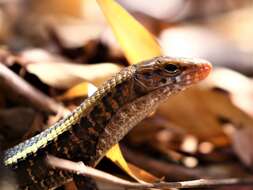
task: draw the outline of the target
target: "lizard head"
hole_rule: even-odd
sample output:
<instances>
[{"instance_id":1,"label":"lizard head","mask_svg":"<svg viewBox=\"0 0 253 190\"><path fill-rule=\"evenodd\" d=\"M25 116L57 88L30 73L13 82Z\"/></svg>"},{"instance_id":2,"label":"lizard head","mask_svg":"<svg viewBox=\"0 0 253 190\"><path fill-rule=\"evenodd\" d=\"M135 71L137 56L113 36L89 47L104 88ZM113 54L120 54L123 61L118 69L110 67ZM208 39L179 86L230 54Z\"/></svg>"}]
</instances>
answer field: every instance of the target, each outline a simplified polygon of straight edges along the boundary
<instances>
[{"instance_id":1,"label":"lizard head","mask_svg":"<svg viewBox=\"0 0 253 190\"><path fill-rule=\"evenodd\" d=\"M198 82L206 78L210 72L212 67L210 63L206 61L201 59L189 58L173 58L165 56L157 57L152 59L135 65L136 69L134 80L135 80L137 85L140 90L144 92L148 92L162 87L170 87L171 90L180 90L185 87Z\"/></svg>"}]
</instances>

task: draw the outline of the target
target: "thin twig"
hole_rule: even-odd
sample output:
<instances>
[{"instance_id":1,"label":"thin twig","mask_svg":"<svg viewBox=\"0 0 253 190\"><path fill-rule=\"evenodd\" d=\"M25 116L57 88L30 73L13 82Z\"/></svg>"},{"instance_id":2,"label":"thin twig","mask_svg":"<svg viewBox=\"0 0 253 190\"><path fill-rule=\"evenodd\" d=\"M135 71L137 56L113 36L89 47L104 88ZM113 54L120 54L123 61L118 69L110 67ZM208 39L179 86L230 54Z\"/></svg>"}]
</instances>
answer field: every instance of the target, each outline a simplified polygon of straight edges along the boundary
<instances>
[{"instance_id":1,"label":"thin twig","mask_svg":"<svg viewBox=\"0 0 253 190\"><path fill-rule=\"evenodd\" d=\"M117 177L90 167L86 166L81 162L73 162L68 160L62 159L52 156L48 156L47 161L50 165L54 167L59 168L73 172L78 174L87 176L92 177L99 180L115 184L116 185L121 186L125 188L137 189L156 188L164 189L173 188L197 188L218 187L222 186L243 185L253 185L253 177L249 178L240 178L218 179L203 179L187 181L177 182L170 182L150 183L146 183L140 184L142 183L131 182Z\"/></svg>"},{"instance_id":2,"label":"thin twig","mask_svg":"<svg viewBox=\"0 0 253 190\"><path fill-rule=\"evenodd\" d=\"M163 160L158 160L147 155L142 152L129 148L125 146L121 145L121 149L124 156L126 160L135 165L141 165L144 170L151 172L156 176L165 176L171 179L171 180L175 180L179 178L189 179L209 178L207 179L214 178L230 178L234 176L230 175L234 173L238 174L242 174L241 176L249 175L249 172L245 171L241 166L239 162L234 161L227 163L222 163L213 165L209 165L218 169L213 170L209 170L207 166L200 166L193 168L188 168L181 165L177 164L170 163Z\"/></svg>"},{"instance_id":3,"label":"thin twig","mask_svg":"<svg viewBox=\"0 0 253 190\"><path fill-rule=\"evenodd\" d=\"M64 107L59 104L49 97L39 91L33 87L28 83L9 69L4 65L0 63L0 86L1 86L9 91L17 97L20 97L26 100L24 101L27 102L36 108L43 111L57 113L67 111Z\"/></svg>"}]
</instances>

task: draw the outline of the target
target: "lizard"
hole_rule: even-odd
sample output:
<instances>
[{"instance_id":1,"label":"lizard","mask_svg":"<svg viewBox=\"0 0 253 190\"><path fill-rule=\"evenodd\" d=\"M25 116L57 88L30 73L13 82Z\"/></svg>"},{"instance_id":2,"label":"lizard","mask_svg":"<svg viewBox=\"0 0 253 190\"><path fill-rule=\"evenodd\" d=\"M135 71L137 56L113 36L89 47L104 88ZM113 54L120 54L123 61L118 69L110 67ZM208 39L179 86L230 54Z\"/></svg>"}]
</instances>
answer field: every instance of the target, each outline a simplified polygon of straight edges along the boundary
<instances>
[{"instance_id":1,"label":"lizard","mask_svg":"<svg viewBox=\"0 0 253 190\"><path fill-rule=\"evenodd\" d=\"M174 58L166 56L159 56L124 68L118 73L99 87L93 95L87 98L71 113L50 127L46 129L37 135L5 151L4 156L4 162L5 166L14 172L17 178L18 189L25 190L43 190L54 189L64 184L73 178L72 172L54 168L48 165L45 158L50 155L74 161L80 161L89 166L95 167L97 164L110 148L121 140L132 128L146 117L155 111L159 104L167 100L169 96L183 90L187 87L200 81L206 78L210 72L212 67L210 63L202 59L190 58Z\"/></svg>"}]
</instances>

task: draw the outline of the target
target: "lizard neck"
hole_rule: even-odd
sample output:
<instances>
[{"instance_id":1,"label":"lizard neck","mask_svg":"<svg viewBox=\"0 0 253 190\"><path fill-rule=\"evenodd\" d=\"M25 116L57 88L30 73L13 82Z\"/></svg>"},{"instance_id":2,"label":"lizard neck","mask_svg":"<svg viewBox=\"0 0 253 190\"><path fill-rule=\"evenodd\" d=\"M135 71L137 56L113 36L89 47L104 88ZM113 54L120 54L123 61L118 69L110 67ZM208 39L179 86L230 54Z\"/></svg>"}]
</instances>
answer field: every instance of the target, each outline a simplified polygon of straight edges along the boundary
<instances>
[{"instance_id":1,"label":"lizard neck","mask_svg":"<svg viewBox=\"0 0 253 190\"><path fill-rule=\"evenodd\" d=\"M163 101L167 100L168 97L172 92L169 87L163 87L165 88L155 90L146 94L141 96L137 96L134 100L120 108L116 114L112 117L110 121L106 126L104 131L100 135L97 144L96 148L96 152L93 156L91 165L95 167L100 160L111 147L117 143L135 126L141 121L157 109L158 105Z\"/></svg>"},{"instance_id":2,"label":"lizard neck","mask_svg":"<svg viewBox=\"0 0 253 190\"><path fill-rule=\"evenodd\" d=\"M51 144L50 153L59 157L66 157L71 160L82 161L86 164L91 165L96 161L103 156L103 153L99 154L97 154L98 145L101 139L101 135L109 131L111 136L117 135L122 130L116 127L114 131L110 131L111 128L109 127L113 121L111 120L119 115L119 112L125 112L121 109L131 104L144 95L144 93L137 90L134 79L133 74L132 76L118 84L106 92L102 92L103 96L99 95L101 88L97 91L98 95L95 94L92 96L100 98L88 109L80 116L78 121L67 131L63 135L64 138L58 137L57 144L55 143ZM102 138L103 142L110 144L110 137ZM103 149L104 153L107 150ZM116 140L120 140L118 137Z\"/></svg>"}]
</instances>

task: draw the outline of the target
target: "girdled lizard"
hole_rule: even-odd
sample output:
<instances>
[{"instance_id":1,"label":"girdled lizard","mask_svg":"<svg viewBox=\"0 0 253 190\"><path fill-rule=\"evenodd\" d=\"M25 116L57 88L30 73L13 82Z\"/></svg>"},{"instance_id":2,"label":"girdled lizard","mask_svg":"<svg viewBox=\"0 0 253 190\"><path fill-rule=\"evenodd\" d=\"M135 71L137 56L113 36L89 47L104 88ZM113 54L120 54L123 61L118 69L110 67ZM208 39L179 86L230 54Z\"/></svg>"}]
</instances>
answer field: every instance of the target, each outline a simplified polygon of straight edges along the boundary
<instances>
[{"instance_id":1,"label":"girdled lizard","mask_svg":"<svg viewBox=\"0 0 253 190\"><path fill-rule=\"evenodd\" d=\"M206 61L199 59L173 58L161 56L127 67L106 82L90 97L86 99L70 114L39 134L9 149L5 153L4 164L16 174L19 188L25 190L41 190L54 189L72 179L73 174L67 171L52 168L46 163L45 159L48 154L74 161L81 161L90 166L95 166L99 161L112 146L120 141L133 127L156 109L160 103L164 101L171 95L184 89L188 86L204 79L209 73L211 69L211 65Z\"/></svg>"}]
</instances>

